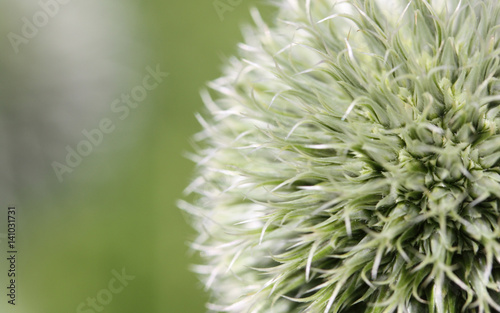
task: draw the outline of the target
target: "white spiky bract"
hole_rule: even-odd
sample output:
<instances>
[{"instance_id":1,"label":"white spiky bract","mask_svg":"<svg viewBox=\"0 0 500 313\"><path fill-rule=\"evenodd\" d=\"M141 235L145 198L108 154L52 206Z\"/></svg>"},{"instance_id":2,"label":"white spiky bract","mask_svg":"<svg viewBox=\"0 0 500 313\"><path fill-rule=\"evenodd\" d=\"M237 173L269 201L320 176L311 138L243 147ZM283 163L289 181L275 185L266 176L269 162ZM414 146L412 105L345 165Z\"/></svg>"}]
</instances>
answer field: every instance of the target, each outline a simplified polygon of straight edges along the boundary
<instances>
[{"instance_id":1,"label":"white spiky bract","mask_svg":"<svg viewBox=\"0 0 500 313\"><path fill-rule=\"evenodd\" d=\"M331 1L283 0L273 26L268 27L254 11L256 27L246 30L245 43L239 46L239 57L231 59L223 77L209 84L212 91L202 94L209 113L198 117L204 129L195 138L197 153L191 156L198 165L197 177L187 190L195 198L190 202L181 202L180 206L191 214L199 236L192 245L201 255L205 263L195 267L211 293L209 310L216 312L354 312L409 313L500 312L500 2L495 0Z\"/></svg>"}]
</instances>

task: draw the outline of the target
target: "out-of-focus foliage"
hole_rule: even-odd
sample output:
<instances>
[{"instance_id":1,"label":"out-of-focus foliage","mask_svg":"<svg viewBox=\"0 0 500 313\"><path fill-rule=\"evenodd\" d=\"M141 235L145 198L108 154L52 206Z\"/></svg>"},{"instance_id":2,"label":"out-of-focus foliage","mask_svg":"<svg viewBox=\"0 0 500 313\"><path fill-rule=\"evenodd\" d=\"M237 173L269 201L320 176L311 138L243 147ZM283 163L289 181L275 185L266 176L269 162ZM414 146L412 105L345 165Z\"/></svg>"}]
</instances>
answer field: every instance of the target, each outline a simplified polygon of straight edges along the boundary
<instances>
[{"instance_id":1,"label":"out-of-focus foliage","mask_svg":"<svg viewBox=\"0 0 500 313\"><path fill-rule=\"evenodd\" d=\"M257 2L247 1L225 13L222 22L211 1L108 1L69 1L25 44L15 53L7 36L11 33L22 34L23 18L32 19L41 9L37 1L17 3L5 1L0 4L0 156L0 234L5 233L6 206L17 205L19 214L18 305L14 308L8 306L6 296L0 299L0 312L29 312L29 313L94 311L87 301L98 296L113 277L112 270L121 272L122 268L135 278L103 308L103 312L203 312L205 300L197 280L188 268L193 259L189 258L186 241L192 232L175 204L192 173L192 165L182 154L190 149L189 138L199 127L193 115L202 107L199 91L207 81L220 75L221 56L233 54L236 43L241 40L240 25L248 19L248 6ZM54 161L66 164L67 146L74 148L85 138L81 131L95 129L104 118L112 119L115 127L114 132L105 135L101 143L59 182L52 166ZM147 66L170 73L123 121L111 110L112 102L142 83ZM0 265L0 284L4 286L6 269L3 260ZM0 255L3 259L5 239L0 235Z\"/></svg>"}]
</instances>

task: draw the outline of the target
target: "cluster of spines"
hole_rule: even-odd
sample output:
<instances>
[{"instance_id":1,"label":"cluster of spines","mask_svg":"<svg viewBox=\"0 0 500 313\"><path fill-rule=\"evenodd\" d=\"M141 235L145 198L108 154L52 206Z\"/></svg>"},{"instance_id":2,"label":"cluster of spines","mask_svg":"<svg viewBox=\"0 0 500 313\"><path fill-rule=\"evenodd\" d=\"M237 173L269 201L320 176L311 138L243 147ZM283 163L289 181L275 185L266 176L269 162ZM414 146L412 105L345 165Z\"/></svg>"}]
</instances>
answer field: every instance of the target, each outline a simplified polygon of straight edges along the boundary
<instances>
[{"instance_id":1,"label":"cluster of spines","mask_svg":"<svg viewBox=\"0 0 500 313\"><path fill-rule=\"evenodd\" d=\"M500 215L498 207L500 196L500 149L498 77L500 73L499 22L500 5L493 1L400 1L396 16L375 1L308 1L284 0L275 26L270 28L254 13L257 27L248 29L245 44L240 44L240 58L233 58L223 77L209 85L217 95L214 101L208 92L203 94L209 114L199 119L204 129L197 136L197 153L191 156L199 166L198 177L187 190L196 194L194 203L181 202L180 206L195 216L194 224L201 234L193 245L207 263L196 267L212 294L211 310L227 312L421 312L452 313L467 310L482 312L500 311Z\"/></svg>"}]
</instances>

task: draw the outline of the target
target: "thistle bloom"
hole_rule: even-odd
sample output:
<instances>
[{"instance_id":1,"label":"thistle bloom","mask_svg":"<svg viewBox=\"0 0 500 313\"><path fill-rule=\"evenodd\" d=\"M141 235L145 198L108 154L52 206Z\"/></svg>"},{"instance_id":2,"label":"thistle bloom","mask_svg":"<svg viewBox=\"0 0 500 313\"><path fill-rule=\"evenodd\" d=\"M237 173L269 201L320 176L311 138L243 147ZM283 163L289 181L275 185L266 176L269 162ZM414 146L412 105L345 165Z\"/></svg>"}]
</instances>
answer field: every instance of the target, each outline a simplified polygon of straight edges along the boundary
<instances>
[{"instance_id":1,"label":"thistle bloom","mask_svg":"<svg viewBox=\"0 0 500 313\"><path fill-rule=\"evenodd\" d=\"M198 165L197 177L186 191L194 195L192 202L181 202L180 206L190 213L199 235L191 246L200 253L204 263L194 267L211 293L209 310L215 312L384 312L430 312L443 313L466 312L500 312L500 2L493 0L394 1L358 0L282 0L273 26L267 26L254 11L256 27L247 29L237 57L230 60L223 77L209 84L211 91L203 94L208 113L198 117L204 129L195 136L196 152L192 157Z\"/></svg>"}]
</instances>

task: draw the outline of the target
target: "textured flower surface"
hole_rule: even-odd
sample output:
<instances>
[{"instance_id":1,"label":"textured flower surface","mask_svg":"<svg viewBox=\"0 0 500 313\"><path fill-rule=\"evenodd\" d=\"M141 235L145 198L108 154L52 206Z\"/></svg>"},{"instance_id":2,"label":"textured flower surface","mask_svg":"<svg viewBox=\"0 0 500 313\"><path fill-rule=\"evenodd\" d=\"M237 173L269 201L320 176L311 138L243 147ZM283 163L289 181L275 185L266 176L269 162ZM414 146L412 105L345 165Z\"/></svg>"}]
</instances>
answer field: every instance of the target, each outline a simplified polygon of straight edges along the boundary
<instances>
[{"instance_id":1,"label":"textured flower surface","mask_svg":"<svg viewBox=\"0 0 500 313\"><path fill-rule=\"evenodd\" d=\"M196 153L191 156L198 165L197 177L187 189L193 200L179 205L190 214L199 235L191 246L200 253L204 263L194 267L212 294L208 309L214 312L438 312L500 312L500 2L494 0L402 1L348 0L282 0L273 26L267 26L254 11L255 27L247 29L237 57L230 60L223 77L209 84L211 90L203 94L208 113L198 117L204 129L195 136Z\"/></svg>"}]
</instances>

